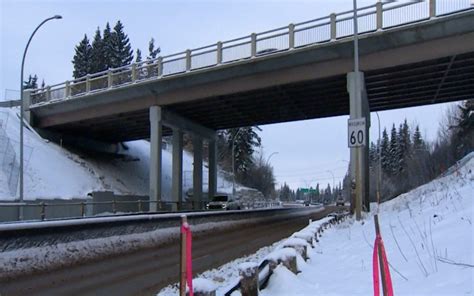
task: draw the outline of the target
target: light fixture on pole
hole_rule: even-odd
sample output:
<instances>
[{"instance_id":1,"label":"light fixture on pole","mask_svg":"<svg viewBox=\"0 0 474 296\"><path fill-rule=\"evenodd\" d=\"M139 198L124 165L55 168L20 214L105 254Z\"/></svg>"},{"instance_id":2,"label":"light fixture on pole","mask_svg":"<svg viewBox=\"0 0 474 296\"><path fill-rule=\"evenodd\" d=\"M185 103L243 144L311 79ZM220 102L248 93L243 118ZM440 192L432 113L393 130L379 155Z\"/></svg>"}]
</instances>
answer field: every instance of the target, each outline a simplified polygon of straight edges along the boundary
<instances>
[{"instance_id":1,"label":"light fixture on pole","mask_svg":"<svg viewBox=\"0 0 474 296\"><path fill-rule=\"evenodd\" d=\"M268 165L270 160L272 156L277 154L280 152L275 152L271 153L267 159L266 164L267 165Z\"/></svg>"},{"instance_id":2,"label":"light fixture on pole","mask_svg":"<svg viewBox=\"0 0 474 296\"><path fill-rule=\"evenodd\" d=\"M62 19L62 16L58 15L53 16L44 20L38 25L29 38L23 54L21 68L20 93L20 99L21 103L20 108L20 172L19 181L20 185L19 192L19 200L22 204L24 200L24 161L23 138L23 132L24 124L23 120L24 112L23 89L24 77L24 65L27 52L28 48L33 37L40 27L47 22L51 20L58 19ZM23 218L23 205L20 204L19 211L19 219L22 220Z\"/></svg>"}]
</instances>

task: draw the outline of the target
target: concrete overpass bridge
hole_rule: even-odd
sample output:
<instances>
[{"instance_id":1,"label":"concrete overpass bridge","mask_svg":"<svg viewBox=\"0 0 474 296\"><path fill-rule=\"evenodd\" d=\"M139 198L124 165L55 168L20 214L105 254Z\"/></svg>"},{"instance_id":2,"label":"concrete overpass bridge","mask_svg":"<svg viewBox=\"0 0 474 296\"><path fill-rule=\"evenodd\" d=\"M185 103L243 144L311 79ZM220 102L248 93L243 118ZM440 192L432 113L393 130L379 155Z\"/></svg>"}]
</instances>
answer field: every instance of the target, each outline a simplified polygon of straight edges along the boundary
<instances>
[{"instance_id":1,"label":"concrete overpass bridge","mask_svg":"<svg viewBox=\"0 0 474 296\"><path fill-rule=\"evenodd\" d=\"M202 195L202 138L209 140L209 195L215 194L216 185L216 156L215 131L220 129L344 115L368 117L369 112L462 100L474 97L474 9L469 0L431 0L411 3L380 3L358 9L359 20L360 76L348 75L353 69L353 11L349 11L223 42L91 75L26 93L27 116L34 127L58 133L110 142L116 142L147 138L151 139L150 196L152 200L161 200L161 140L163 135L173 135L173 199L177 201L182 198L182 131L192 133L195 150L194 195L198 201ZM351 105L349 97L357 97L351 87L354 76L363 79L362 101ZM363 170L368 161L361 155L359 167ZM355 162L355 154L351 153L351 163Z\"/></svg>"}]
</instances>

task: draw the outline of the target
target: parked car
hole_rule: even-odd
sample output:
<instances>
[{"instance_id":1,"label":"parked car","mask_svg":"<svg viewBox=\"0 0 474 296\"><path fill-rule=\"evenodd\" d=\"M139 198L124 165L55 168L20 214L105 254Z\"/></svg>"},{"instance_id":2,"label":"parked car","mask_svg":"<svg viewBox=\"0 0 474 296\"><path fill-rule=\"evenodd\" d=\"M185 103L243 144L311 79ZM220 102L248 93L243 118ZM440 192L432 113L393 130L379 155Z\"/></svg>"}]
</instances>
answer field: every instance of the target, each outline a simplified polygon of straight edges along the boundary
<instances>
[{"instance_id":1,"label":"parked car","mask_svg":"<svg viewBox=\"0 0 474 296\"><path fill-rule=\"evenodd\" d=\"M345 201L343 197L341 196L339 196L336 201L336 206L345 206Z\"/></svg>"},{"instance_id":2,"label":"parked car","mask_svg":"<svg viewBox=\"0 0 474 296\"><path fill-rule=\"evenodd\" d=\"M212 198L210 202L206 204L206 209L211 210L239 210L243 208L241 202L236 200L234 200L228 196L224 195L217 195Z\"/></svg>"}]
</instances>

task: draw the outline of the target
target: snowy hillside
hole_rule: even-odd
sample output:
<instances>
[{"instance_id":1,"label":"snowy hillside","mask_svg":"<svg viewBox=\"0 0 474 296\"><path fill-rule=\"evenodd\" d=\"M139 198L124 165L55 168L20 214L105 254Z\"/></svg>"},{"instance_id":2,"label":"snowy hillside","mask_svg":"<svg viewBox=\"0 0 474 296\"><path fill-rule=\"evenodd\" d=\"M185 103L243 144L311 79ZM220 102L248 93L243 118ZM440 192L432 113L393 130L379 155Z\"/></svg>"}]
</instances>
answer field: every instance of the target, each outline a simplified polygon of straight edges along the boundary
<instances>
[{"instance_id":1,"label":"snowy hillside","mask_svg":"<svg viewBox=\"0 0 474 296\"><path fill-rule=\"evenodd\" d=\"M388 257L395 295L472 295L474 291L474 260L473 256L474 236L474 151L451 169L451 173L396 198L381 205L379 212L381 231ZM261 291L261 295L373 295L372 268L372 256L375 233L372 213L359 222L351 218L325 231L316 247L308 251L309 260L305 262L300 257L298 264L299 274L295 275L282 266L276 268L266 288ZM261 262L269 253L279 248L281 241L272 246L264 248L251 256L233 261L217 269L206 272L198 276L213 281L218 288L217 295L223 295L228 289L229 285L238 280L238 264L247 261ZM176 286L168 286L157 295L173 295L176 291ZM231 275L223 280L222 275ZM241 295L237 291L231 295Z\"/></svg>"},{"instance_id":2,"label":"snowy hillside","mask_svg":"<svg viewBox=\"0 0 474 296\"><path fill-rule=\"evenodd\" d=\"M97 190L109 190L119 194L127 194L148 195L149 185L149 142L142 140L125 143L129 148L125 153L130 156L125 159L119 159L79 156L51 142L47 142L29 130L25 129L25 181L25 199L46 198L61 198L66 199L76 197L86 197L87 193ZM16 154L16 159L19 159L19 128L18 109L0 109L0 118L3 122L2 127L5 135L11 143ZM171 190L171 147L168 146L162 153L163 165L163 198L169 198ZM192 169L193 157L191 153L183 152L183 184L184 190L192 189ZM16 195L11 193L8 187L10 178L9 169L4 167L0 172L0 200L13 200ZM218 192L231 192L231 183L227 181L219 173L218 180ZM204 190L207 191L207 168L203 167Z\"/></svg>"}]
</instances>

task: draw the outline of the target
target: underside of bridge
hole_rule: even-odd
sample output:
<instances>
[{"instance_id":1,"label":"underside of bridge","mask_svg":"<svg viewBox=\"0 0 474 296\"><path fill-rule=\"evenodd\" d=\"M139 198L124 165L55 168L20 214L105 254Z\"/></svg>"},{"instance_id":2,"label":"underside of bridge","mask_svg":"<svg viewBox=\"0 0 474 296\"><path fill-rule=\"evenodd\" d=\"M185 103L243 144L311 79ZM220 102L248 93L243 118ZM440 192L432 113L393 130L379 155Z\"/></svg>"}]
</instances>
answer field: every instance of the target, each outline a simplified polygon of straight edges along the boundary
<instances>
[{"instance_id":1,"label":"underside of bridge","mask_svg":"<svg viewBox=\"0 0 474 296\"><path fill-rule=\"evenodd\" d=\"M349 114L349 98L346 86L347 82L346 74L326 78L282 85L262 89L212 97L205 100L167 105L165 108L213 130L217 130L235 127L276 123L336 116ZM470 99L474 97L474 52L416 63L365 72L366 87L371 111L379 111ZM149 108L141 110L75 122L53 127L55 131L113 142L148 138L150 134L149 121ZM164 127L163 135L171 135L171 129Z\"/></svg>"}]
</instances>

